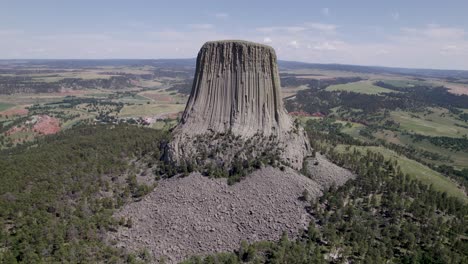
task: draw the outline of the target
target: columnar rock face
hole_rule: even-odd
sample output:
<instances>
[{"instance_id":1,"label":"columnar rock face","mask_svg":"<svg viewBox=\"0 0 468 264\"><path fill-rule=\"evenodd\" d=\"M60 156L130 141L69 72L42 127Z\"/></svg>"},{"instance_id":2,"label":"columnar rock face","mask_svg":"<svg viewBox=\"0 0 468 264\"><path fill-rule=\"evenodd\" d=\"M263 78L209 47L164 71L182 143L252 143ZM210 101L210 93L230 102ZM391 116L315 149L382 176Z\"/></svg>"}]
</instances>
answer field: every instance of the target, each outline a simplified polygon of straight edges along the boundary
<instances>
[{"instance_id":1,"label":"columnar rock face","mask_svg":"<svg viewBox=\"0 0 468 264\"><path fill-rule=\"evenodd\" d=\"M283 105L280 92L280 82L275 51L269 46L243 41L214 41L205 43L198 54L195 76L192 91L181 121L174 131L174 137L168 148L168 159L175 162L193 160L200 157L201 151L211 157L213 162L226 166L235 158L254 158L258 154L270 151L278 155L283 162L297 169L301 167L303 159L311 150L305 134L301 127L293 122L287 113ZM213 149L215 153L205 153Z\"/></svg>"}]
</instances>

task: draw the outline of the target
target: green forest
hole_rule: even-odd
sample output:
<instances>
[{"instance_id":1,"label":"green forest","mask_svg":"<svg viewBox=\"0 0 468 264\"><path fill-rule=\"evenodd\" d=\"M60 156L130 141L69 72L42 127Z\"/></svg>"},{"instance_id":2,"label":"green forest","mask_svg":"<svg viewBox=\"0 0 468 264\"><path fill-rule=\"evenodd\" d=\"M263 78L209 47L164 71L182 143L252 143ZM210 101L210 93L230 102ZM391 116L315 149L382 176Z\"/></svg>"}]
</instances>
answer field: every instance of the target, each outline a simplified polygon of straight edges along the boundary
<instances>
[{"instance_id":1,"label":"green forest","mask_svg":"<svg viewBox=\"0 0 468 264\"><path fill-rule=\"evenodd\" d=\"M159 146L167 137L167 133L150 129L127 125L108 126L81 126L53 136L44 137L31 146L23 146L3 151L0 160L0 226L5 227L0 230L0 263L90 263L94 262L117 263L125 262L134 263L145 260L139 256L126 254L107 244L104 240L106 232L111 232L120 224L132 224L124 219L112 219L112 212L131 199L136 199L150 191L152 186L137 183L135 177L139 170L137 161L144 157L160 156Z\"/></svg>"}]
</instances>

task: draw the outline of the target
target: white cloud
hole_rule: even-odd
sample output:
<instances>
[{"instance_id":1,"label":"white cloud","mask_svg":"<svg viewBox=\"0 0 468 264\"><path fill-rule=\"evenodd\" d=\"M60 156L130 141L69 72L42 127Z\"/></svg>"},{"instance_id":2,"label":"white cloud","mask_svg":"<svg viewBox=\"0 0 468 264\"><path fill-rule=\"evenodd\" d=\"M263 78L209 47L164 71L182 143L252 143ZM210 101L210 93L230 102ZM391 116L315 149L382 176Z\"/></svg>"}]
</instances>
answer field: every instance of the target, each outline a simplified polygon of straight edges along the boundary
<instances>
[{"instance_id":1,"label":"white cloud","mask_svg":"<svg viewBox=\"0 0 468 264\"><path fill-rule=\"evenodd\" d=\"M322 7L321 12L324 16L329 16L330 12L329 8L323 8Z\"/></svg>"},{"instance_id":2,"label":"white cloud","mask_svg":"<svg viewBox=\"0 0 468 264\"><path fill-rule=\"evenodd\" d=\"M465 30L463 28L453 27L443 27L439 25L435 24L429 24L423 28L402 28L402 32L406 37L410 37L417 38L424 37L434 39L463 39L466 34Z\"/></svg>"},{"instance_id":3,"label":"white cloud","mask_svg":"<svg viewBox=\"0 0 468 264\"><path fill-rule=\"evenodd\" d=\"M337 50L337 46L335 44L337 43L325 42L320 42L322 43L318 43L312 47L314 48L312 49L324 51L328 51Z\"/></svg>"},{"instance_id":4,"label":"white cloud","mask_svg":"<svg viewBox=\"0 0 468 264\"><path fill-rule=\"evenodd\" d=\"M24 33L24 32L20 30L6 29L0 29L0 36L4 36L19 35Z\"/></svg>"},{"instance_id":5,"label":"white cloud","mask_svg":"<svg viewBox=\"0 0 468 264\"><path fill-rule=\"evenodd\" d=\"M298 41L294 40L292 42L291 40L288 44L288 46L289 46L296 49L299 48L299 44Z\"/></svg>"},{"instance_id":6,"label":"white cloud","mask_svg":"<svg viewBox=\"0 0 468 264\"><path fill-rule=\"evenodd\" d=\"M457 55L465 53L468 57L468 44L463 47L464 46L459 46L451 44L449 44L441 47L440 52L441 54L446 55Z\"/></svg>"},{"instance_id":7,"label":"white cloud","mask_svg":"<svg viewBox=\"0 0 468 264\"><path fill-rule=\"evenodd\" d=\"M426 29L422 31L424 35L425 35L432 38L441 38L460 39L464 37L466 33L464 29L451 27L442 27L438 25L434 24L430 24Z\"/></svg>"},{"instance_id":8,"label":"white cloud","mask_svg":"<svg viewBox=\"0 0 468 264\"><path fill-rule=\"evenodd\" d=\"M334 33L338 27L338 26L333 24L317 23L306 23L305 25L311 29L312 29L324 32L330 33Z\"/></svg>"},{"instance_id":9,"label":"white cloud","mask_svg":"<svg viewBox=\"0 0 468 264\"><path fill-rule=\"evenodd\" d=\"M212 24L189 24L188 27L192 29L199 30L209 30L214 28L214 25Z\"/></svg>"},{"instance_id":10,"label":"white cloud","mask_svg":"<svg viewBox=\"0 0 468 264\"><path fill-rule=\"evenodd\" d=\"M229 14L225 13L217 13L216 12L215 17L221 19L225 19L229 18Z\"/></svg>"},{"instance_id":11,"label":"white cloud","mask_svg":"<svg viewBox=\"0 0 468 264\"><path fill-rule=\"evenodd\" d=\"M309 23L305 23L301 25L285 26L280 26L262 27L256 28L256 31L263 33L285 32L288 33L298 33L309 30L319 31L323 33L331 34L335 33L338 27L337 25L324 23L310 22Z\"/></svg>"},{"instance_id":12,"label":"white cloud","mask_svg":"<svg viewBox=\"0 0 468 264\"><path fill-rule=\"evenodd\" d=\"M385 49L381 49L377 51L376 54L379 55L384 55L389 54L389 51Z\"/></svg>"},{"instance_id":13,"label":"white cloud","mask_svg":"<svg viewBox=\"0 0 468 264\"><path fill-rule=\"evenodd\" d=\"M391 14L391 16L393 20L398 21L400 19L400 15L399 12L395 12Z\"/></svg>"},{"instance_id":14,"label":"white cloud","mask_svg":"<svg viewBox=\"0 0 468 264\"><path fill-rule=\"evenodd\" d=\"M0 29L0 58L6 59L19 58L75 58L79 59L126 58L186 58L195 57L202 44L207 41L221 39L242 39L265 43L275 48L279 59L321 63L340 63L353 64L434 68L468 69L468 45L467 34L463 28L432 24L421 27L402 28L396 35L386 35L384 31L378 33L354 31L356 35L353 41L346 38L346 34L340 35L342 28L336 25L316 22L282 26L258 28L235 32L210 24L194 24L172 28L157 28L153 31L127 32L111 32L104 34L93 33L81 34L36 34L25 31L5 28ZM375 35L380 38L372 39Z\"/></svg>"},{"instance_id":15,"label":"white cloud","mask_svg":"<svg viewBox=\"0 0 468 264\"><path fill-rule=\"evenodd\" d=\"M267 37L266 36L263 40L263 42L268 44L273 42L271 38Z\"/></svg>"},{"instance_id":16,"label":"white cloud","mask_svg":"<svg viewBox=\"0 0 468 264\"><path fill-rule=\"evenodd\" d=\"M168 39L175 40L181 40L186 39L186 33L181 31L173 30L164 30L160 31L156 31L150 32L145 33L150 37L154 37L159 39L168 40Z\"/></svg>"},{"instance_id":17,"label":"white cloud","mask_svg":"<svg viewBox=\"0 0 468 264\"><path fill-rule=\"evenodd\" d=\"M308 28L301 26L277 26L273 27L264 27L256 28L257 31L265 33L269 33L277 31L282 31L294 33L294 32L298 32L306 30Z\"/></svg>"},{"instance_id":18,"label":"white cloud","mask_svg":"<svg viewBox=\"0 0 468 264\"><path fill-rule=\"evenodd\" d=\"M146 22L133 20L131 21L124 22L124 26L125 25L129 27L139 29L144 28L148 28L151 26L146 23Z\"/></svg>"}]
</instances>

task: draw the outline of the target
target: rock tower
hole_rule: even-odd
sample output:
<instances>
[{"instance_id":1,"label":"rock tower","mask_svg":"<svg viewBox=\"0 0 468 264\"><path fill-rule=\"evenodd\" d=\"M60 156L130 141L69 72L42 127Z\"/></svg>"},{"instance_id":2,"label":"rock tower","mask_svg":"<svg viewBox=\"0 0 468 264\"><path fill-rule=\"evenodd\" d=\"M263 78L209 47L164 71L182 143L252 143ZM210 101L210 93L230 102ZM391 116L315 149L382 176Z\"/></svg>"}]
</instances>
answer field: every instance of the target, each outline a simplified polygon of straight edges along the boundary
<instances>
[{"instance_id":1,"label":"rock tower","mask_svg":"<svg viewBox=\"0 0 468 264\"><path fill-rule=\"evenodd\" d=\"M170 161L177 163L186 162L195 162L199 165L210 163L214 165L229 168L234 160L248 162L256 158L276 156L280 162L296 169L301 169L304 157L310 153L310 145L302 128L289 117L283 105L282 101L276 54L273 48L265 45L244 41L210 41L204 44L198 54L195 75L191 93L180 123L173 131L173 139L168 146L166 158Z\"/></svg>"}]
</instances>

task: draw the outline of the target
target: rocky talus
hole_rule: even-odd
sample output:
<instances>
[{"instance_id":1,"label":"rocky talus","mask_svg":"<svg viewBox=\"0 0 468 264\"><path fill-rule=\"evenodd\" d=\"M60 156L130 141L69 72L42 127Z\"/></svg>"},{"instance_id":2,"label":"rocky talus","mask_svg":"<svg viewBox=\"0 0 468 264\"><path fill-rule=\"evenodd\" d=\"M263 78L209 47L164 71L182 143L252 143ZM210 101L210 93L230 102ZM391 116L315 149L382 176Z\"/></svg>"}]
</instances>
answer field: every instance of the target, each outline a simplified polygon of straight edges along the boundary
<instances>
[{"instance_id":1,"label":"rocky talus","mask_svg":"<svg viewBox=\"0 0 468 264\"><path fill-rule=\"evenodd\" d=\"M277 146L281 160L296 169L300 169L304 158L310 151L310 147L303 129L289 117L283 105L280 92L280 82L275 51L269 46L243 41L215 41L204 44L198 55L195 76L192 91L180 123L174 131L174 137L168 148L167 160L176 162L192 160L201 154L197 152L200 147L193 144L196 138L206 135L213 137L219 135L232 134L236 139L234 148L227 147L212 160L217 163L225 164L231 162L233 157L246 157L247 150L238 149L242 144L258 135L271 140L272 145Z\"/></svg>"},{"instance_id":2,"label":"rocky talus","mask_svg":"<svg viewBox=\"0 0 468 264\"><path fill-rule=\"evenodd\" d=\"M316 158L307 159L308 178L287 167L284 171L271 167L265 167L256 171L240 182L233 185L228 185L226 179L211 179L194 172L186 177L177 177L161 180L156 188L141 201L124 206L114 217L132 218L132 227L122 227L115 233L110 233L110 240L116 240L118 246L134 252L145 248L152 254L154 264L161 258L165 258L168 263L175 263L193 255L201 255L218 252L238 250L241 240L251 242L265 240L278 240L285 231L292 240L308 226L311 217L306 210L307 203L303 198L304 189L309 193L309 199L319 197L324 189L332 185L340 186L350 179L356 177L351 172L332 163L318 153Z\"/></svg>"},{"instance_id":3,"label":"rocky talus","mask_svg":"<svg viewBox=\"0 0 468 264\"><path fill-rule=\"evenodd\" d=\"M357 176L348 170L337 165L331 162L324 156L318 153L314 158L307 158L305 166L307 176L314 180L323 189L327 189L333 185L340 186L344 184L349 180L353 179Z\"/></svg>"},{"instance_id":4,"label":"rocky talus","mask_svg":"<svg viewBox=\"0 0 468 264\"><path fill-rule=\"evenodd\" d=\"M186 177L176 177L160 181L154 191L145 197L142 201L125 206L116 216L117 220L121 217L132 218L132 228L122 227L115 233L111 234L112 238L118 240L117 245L128 250L137 252L145 247L152 254L154 263L165 257L167 263L176 263L190 256L226 251L231 251L238 249L242 240L250 242L265 240L278 240L285 231L292 239L306 228L311 218L305 209L307 202L300 199L304 190L308 190L310 197L316 197L322 194L318 184L291 169L284 171L270 167L266 167L255 172L244 180L233 185L228 185L226 179L213 179L194 173Z\"/></svg>"}]
</instances>

